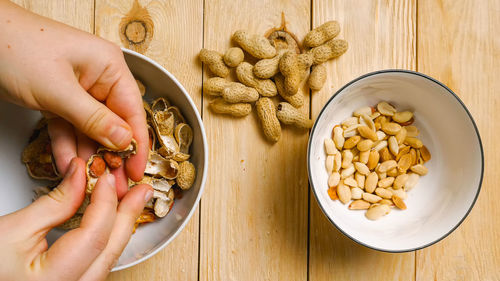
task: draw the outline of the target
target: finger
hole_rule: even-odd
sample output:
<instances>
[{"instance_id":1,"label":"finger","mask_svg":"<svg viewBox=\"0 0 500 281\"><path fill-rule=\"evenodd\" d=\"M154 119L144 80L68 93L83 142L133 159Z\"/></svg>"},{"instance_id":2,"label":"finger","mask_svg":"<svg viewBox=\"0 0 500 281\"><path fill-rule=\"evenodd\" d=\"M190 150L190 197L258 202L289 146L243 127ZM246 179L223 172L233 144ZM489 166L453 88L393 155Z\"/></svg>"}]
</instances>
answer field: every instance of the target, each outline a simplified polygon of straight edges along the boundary
<instances>
[{"instance_id":1,"label":"finger","mask_svg":"<svg viewBox=\"0 0 500 281\"><path fill-rule=\"evenodd\" d=\"M114 266L115 265L128 242L131 236L135 222L142 211L146 202L152 197L153 193L152 188L148 185L137 185L130 190L123 199L118 207L116 218L111 235L113 237L103 251L92 264L79 281L88 280L103 280Z\"/></svg>"},{"instance_id":2,"label":"finger","mask_svg":"<svg viewBox=\"0 0 500 281\"><path fill-rule=\"evenodd\" d=\"M118 200L121 200L123 196L127 193L128 189L128 178L123 165L119 167L119 168L111 170L111 173L115 176L116 182L116 188Z\"/></svg>"},{"instance_id":3,"label":"finger","mask_svg":"<svg viewBox=\"0 0 500 281\"><path fill-rule=\"evenodd\" d=\"M137 153L126 160L126 170L129 177L134 181L138 181L143 177L143 173L145 168L148 155L148 149L149 141L146 118L141 96L136 82L133 76L130 72L123 58L120 62L122 71L122 74L117 82L111 89L106 101L106 105L114 112L128 123L132 129L134 138L137 142Z\"/></svg>"},{"instance_id":4,"label":"finger","mask_svg":"<svg viewBox=\"0 0 500 281\"><path fill-rule=\"evenodd\" d=\"M82 158L84 161L88 161L91 155L95 154L98 146L96 142L91 139L84 134L79 131L75 132L77 139L77 149L78 157Z\"/></svg>"},{"instance_id":5,"label":"finger","mask_svg":"<svg viewBox=\"0 0 500 281\"><path fill-rule=\"evenodd\" d=\"M57 240L47 251L39 255L33 263L38 265L56 280L60 280L63 276L65 280L74 280L79 278L106 247L115 221L117 204L116 194L114 186L114 176L110 174L105 174L99 178L91 197L91 201L84 214L80 227L70 231Z\"/></svg>"},{"instance_id":6,"label":"finger","mask_svg":"<svg viewBox=\"0 0 500 281\"><path fill-rule=\"evenodd\" d=\"M29 206L15 213L15 218L18 222L22 222L26 226L22 230L28 235L35 233L41 233L42 237L52 228L62 223L74 215L84 199L84 193L86 181L85 170L85 163L80 158L75 158L71 161L64 180L46 196L41 197Z\"/></svg>"},{"instance_id":7,"label":"finger","mask_svg":"<svg viewBox=\"0 0 500 281\"><path fill-rule=\"evenodd\" d=\"M48 120L48 130L51 141L52 152L56 161L56 165L58 170L61 175L65 175L65 174L72 159L77 156L76 139L72 125L63 119L61 118L54 118Z\"/></svg>"},{"instance_id":8,"label":"finger","mask_svg":"<svg viewBox=\"0 0 500 281\"><path fill-rule=\"evenodd\" d=\"M70 122L80 131L107 147L114 149L123 149L130 143L132 136L132 131L130 126L121 118L116 114L85 91L71 73L73 73L73 69L63 69L61 76L67 79L61 79L59 84L53 90L52 95L40 95L39 102L43 108L52 112L62 117Z\"/></svg>"}]
</instances>

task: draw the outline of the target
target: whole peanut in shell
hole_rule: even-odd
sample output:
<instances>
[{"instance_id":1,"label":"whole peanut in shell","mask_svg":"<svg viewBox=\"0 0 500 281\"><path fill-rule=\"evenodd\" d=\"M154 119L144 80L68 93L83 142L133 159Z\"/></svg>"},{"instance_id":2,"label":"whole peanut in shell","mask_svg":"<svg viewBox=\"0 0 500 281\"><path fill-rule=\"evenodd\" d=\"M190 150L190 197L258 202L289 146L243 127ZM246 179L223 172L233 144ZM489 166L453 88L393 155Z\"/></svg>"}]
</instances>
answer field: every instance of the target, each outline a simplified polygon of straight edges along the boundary
<instances>
[{"instance_id":1,"label":"whole peanut in shell","mask_svg":"<svg viewBox=\"0 0 500 281\"><path fill-rule=\"evenodd\" d=\"M325 62L328 60L338 57L347 51L348 47L347 41L342 39L333 39L323 44L308 51L313 54L314 58L313 64L320 64Z\"/></svg>"},{"instance_id":2,"label":"whole peanut in shell","mask_svg":"<svg viewBox=\"0 0 500 281\"><path fill-rule=\"evenodd\" d=\"M259 59L265 59L274 57L276 54L276 50L271 44L268 39L263 36L253 34L249 34L247 31L239 30L233 34L232 39L240 46L251 55Z\"/></svg>"},{"instance_id":3,"label":"whole peanut in shell","mask_svg":"<svg viewBox=\"0 0 500 281\"><path fill-rule=\"evenodd\" d=\"M277 90L279 95L285 100L289 103L296 108L301 108L304 104L304 96L303 94L299 92L293 96L289 96L285 94L284 85L284 78L279 72L274 78Z\"/></svg>"},{"instance_id":4,"label":"whole peanut in shell","mask_svg":"<svg viewBox=\"0 0 500 281\"><path fill-rule=\"evenodd\" d=\"M248 87L240 83L233 83L225 88L222 92L222 96L225 101L231 103L248 103L257 101L259 98L259 94L254 88Z\"/></svg>"},{"instance_id":5,"label":"whole peanut in shell","mask_svg":"<svg viewBox=\"0 0 500 281\"><path fill-rule=\"evenodd\" d=\"M216 113L222 114L226 114L230 115L234 117L243 117L251 113L252 108L251 104L247 103L229 103L225 101L221 98L218 98L213 101L210 105L211 110L215 112Z\"/></svg>"},{"instance_id":6,"label":"whole peanut in shell","mask_svg":"<svg viewBox=\"0 0 500 281\"><path fill-rule=\"evenodd\" d=\"M242 50L240 48L236 47L232 47L227 50L223 57L223 59L227 66L232 67L237 67L244 59L244 54Z\"/></svg>"},{"instance_id":7,"label":"whole peanut in shell","mask_svg":"<svg viewBox=\"0 0 500 281\"><path fill-rule=\"evenodd\" d=\"M276 86L272 80L268 79L260 79L256 77L253 72L253 67L250 63L246 62L241 62L236 69L236 74L239 81L247 86L255 88L259 94L265 97L271 97L277 95L277 91Z\"/></svg>"},{"instance_id":8,"label":"whole peanut in shell","mask_svg":"<svg viewBox=\"0 0 500 281\"><path fill-rule=\"evenodd\" d=\"M308 47L315 47L319 46L332 39L339 34L340 30L340 24L336 21L328 21L307 33L304 39L304 45Z\"/></svg>"},{"instance_id":9,"label":"whole peanut in shell","mask_svg":"<svg viewBox=\"0 0 500 281\"><path fill-rule=\"evenodd\" d=\"M214 77L207 79L203 84L203 93L208 95L215 96L220 96L222 93L223 89L230 85L234 82L232 82L220 77Z\"/></svg>"},{"instance_id":10,"label":"whole peanut in shell","mask_svg":"<svg viewBox=\"0 0 500 281\"><path fill-rule=\"evenodd\" d=\"M298 61L298 56L295 52L287 51L281 58L279 62L279 67L280 71L285 78L284 83L285 90L285 94L291 96L296 94L300 85L301 79L300 69Z\"/></svg>"},{"instance_id":11,"label":"whole peanut in shell","mask_svg":"<svg viewBox=\"0 0 500 281\"><path fill-rule=\"evenodd\" d=\"M273 103L269 98L264 97L259 99L256 103L256 108L259 119L260 119L264 134L268 140L272 142L276 142L280 139L281 135L281 128L280 123L276 115L276 111L275 107Z\"/></svg>"},{"instance_id":12,"label":"whole peanut in shell","mask_svg":"<svg viewBox=\"0 0 500 281\"><path fill-rule=\"evenodd\" d=\"M308 82L310 89L314 91L319 91L323 86L326 81L327 75L326 71L326 67L322 64L318 65L313 66L309 77Z\"/></svg>"},{"instance_id":13,"label":"whole peanut in shell","mask_svg":"<svg viewBox=\"0 0 500 281\"><path fill-rule=\"evenodd\" d=\"M297 109L290 104L285 102L282 102L278 104L276 116L277 115L279 121L283 123L288 125L292 125L302 129L306 129L311 128L313 124L312 120L308 118L308 116Z\"/></svg>"},{"instance_id":14,"label":"whole peanut in shell","mask_svg":"<svg viewBox=\"0 0 500 281\"><path fill-rule=\"evenodd\" d=\"M263 59L257 62L254 67L253 71L256 77L263 79L267 79L272 77L276 75L279 71L279 63L280 59L282 56L286 51L287 50L280 50L276 56L272 58L268 59Z\"/></svg>"},{"instance_id":15,"label":"whole peanut in shell","mask_svg":"<svg viewBox=\"0 0 500 281\"><path fill-rule=\"evenodd\" d=\"M200 52L199 57L202 62L207 65L211 72L216 75L224 78L228 76L229 75L229 71L228 67L224 63L222 54L219 53L215 51L204 49L203 48Z\"/></svg>"},{"instance_id":16,"label":"whole peanut in shell","mask_svg":"<svg viewBox=\"0 0 500 281\"><path fill-rule=\"evenodd\" d=\"M179 163L179 171L176 180L177 185L183 190L186 190L190 188L194 182L194 181L196 177L196 171L194 166L191 162L187 161L186 161Z\"/></svg>"}]
</instances>

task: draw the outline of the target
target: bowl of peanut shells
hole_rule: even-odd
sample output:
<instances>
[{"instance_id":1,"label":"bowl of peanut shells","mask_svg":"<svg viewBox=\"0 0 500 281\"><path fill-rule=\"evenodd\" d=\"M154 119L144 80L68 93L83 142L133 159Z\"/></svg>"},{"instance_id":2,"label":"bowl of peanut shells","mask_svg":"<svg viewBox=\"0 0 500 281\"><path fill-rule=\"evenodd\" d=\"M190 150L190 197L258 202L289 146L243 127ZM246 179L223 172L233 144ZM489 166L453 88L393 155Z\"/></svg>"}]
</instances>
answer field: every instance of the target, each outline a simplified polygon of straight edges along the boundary
<instances>
[{"instance_id":1,"label":"bowl of peanut shells","mask_svg":"<svg viewBox=\"0 0 500 281\"><path fill-rule=\"evenodd\" d=\"M129 187L142 183L150 184L154 190L154 194L135 223L134 233L113 270L120 270L144 261L162 249L180 233L193 214L202 194L206 177L208 155L206 138L201 118L194 103L187 92L175 77L154 61L138 53L124 49L124 57L135 78L143 98L143 105L146 113L150 140L150 151L143 179L139 182L134 182L129 179ZM53 158L46 120L38 113L0 102L0 110L8 116L18 116L23 122L4 122L0 129L10 134L10 138L2 138L0 146L5 157L1 158L0 167L9 175L6 186L12 186L17 188L0 190L3 200L0 206L0 215L10 213L26 206L33 200L50 192L61 180ZM69 230L79 227L83 214L89 203L92 192L99 176L120 167L125 159L136 153L136 143L133 139L131 143L125 150L116 151L102 146L87 160L86 171L87 182L85 199L75 215L51 231L46 237L50 245Z\"/></svg>"},{"instance_id":2,"label":"bowl of peanut shells","mask_svg":"<svg viewBox=\"0 0 500 281\"><path fill-rule=\"evenodd\" d=\"M333 95L319 114L312 130L308 150L308 167L309 177L314 194L324 214L343 234L362 245L377 250L391 252L403 252L417 250L431 245L444 238L458 227L471 210L479 194L483 176L484 160L480 136L472 116L458 96L437 80L417 72L402 70L383 70L364 75L350 82Z\"/></svg>"}]
</instances>

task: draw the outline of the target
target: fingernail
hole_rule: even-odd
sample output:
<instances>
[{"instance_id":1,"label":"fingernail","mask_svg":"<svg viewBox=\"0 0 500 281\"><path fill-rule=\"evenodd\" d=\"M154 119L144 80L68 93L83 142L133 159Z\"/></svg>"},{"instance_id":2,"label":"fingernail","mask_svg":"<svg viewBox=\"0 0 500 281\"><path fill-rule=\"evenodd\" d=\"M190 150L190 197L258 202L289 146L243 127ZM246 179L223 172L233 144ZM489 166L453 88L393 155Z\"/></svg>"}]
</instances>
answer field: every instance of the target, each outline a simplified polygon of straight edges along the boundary
<instances>
[{"instance_id":1,"label":"fingernail","mask_svg":"<svg viewBox=\"0 0 500 281\"><path fill-rule=\"evenodd\" d=\"M106 179L108 183L109 184L113 187L115 187L115 176L112 174L107 174L106 177Z\"/></svg>"},{"instance_id":2,"label":"fingernail","mask_svg":"<svg viewBox=\"0 0 500 281\"><path fill-rule=\"evenodd\" d=\"M76 172L78 165L74 159L72 159L70 163L69 167L66 173L66 176L70 176L74 174Z\"/></svg>"},{"instance_id":3,"label":"fingernail","mask_svg":"<svg viewBox=\"0 0 500 281\"><path fill-rule=\"evenodd\" d=\"M122 147L127 143L129 142L132 137L132 132L128 129L122 126L116 126L112 127L109 133L109 140L117 147Z\"/></svg>"},{"instance_id":4,"label":"fingernail","mask_svg":"<svg viewBox=\"0 0 500 281\"><path fill-rule=\"evenodd\" d=\"M152 190L148 190L145 195L145 199L144 197L145 202L147 202L151 199L153 195L153 191Z\"/></svg>"}]
</instances>

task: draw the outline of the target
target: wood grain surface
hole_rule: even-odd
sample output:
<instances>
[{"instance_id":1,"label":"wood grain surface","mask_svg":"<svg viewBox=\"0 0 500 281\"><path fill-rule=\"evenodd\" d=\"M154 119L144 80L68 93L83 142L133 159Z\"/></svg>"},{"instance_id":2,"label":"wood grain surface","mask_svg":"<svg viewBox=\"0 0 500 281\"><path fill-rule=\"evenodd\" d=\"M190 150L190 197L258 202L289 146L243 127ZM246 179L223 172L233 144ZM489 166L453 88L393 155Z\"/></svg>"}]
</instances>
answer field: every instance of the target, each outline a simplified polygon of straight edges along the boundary
<instances>
[{"instance_id":1,"label":"wood grain surface","mask_svg":"<svg viewBox=\"0 0 500 281\"><path fill-rule=\"evenodd\" d=\"M220 0L163 1L77 0L55 1L15 0L18 4L32 11L92 33L145 54L163 65L179 79L191 95L203 116L210 149L210 166L206 189L199 208L183 232L161 252L144 263L109 276L108 280L492 280L500 280L500 226L496 219L500 217L499 194L496 186L500 180L500 149L497 144L500 128L497 116L500 109L500 95L495 92L500 86L500 40L495 29L500 25L500 3L495 0L476 1L470 0L370 0L225 1ZM338 59L327 63L328 79L323 89L311 95L306 91L307 104L301 109L315 118L329 97L344 84L364 73L385 68L400 68L420 71L440 80L456 92L472 113L481 133L485 154L485 171L481 194L469 216L455 232L441 242L422 250L401 254L391 254L374 251L359 245L344 236L330 224L319 208L309 189L306 168L307 133L285 127L280 141L275 146L265 141L254 113L239 120L213 114L207 108L210 98L201 96L202 81L212 74L197 61L197 53L203 47L223 52L231 45L230 36L237 28L264 34L269 28L280 26L282 11L286 17L288 28L301 39L310 28L332 19L340 22L342 30L339 36L349 42L349 51ZM145 25L128 24L140 19Z\"/></svg>"}]
</instances>

